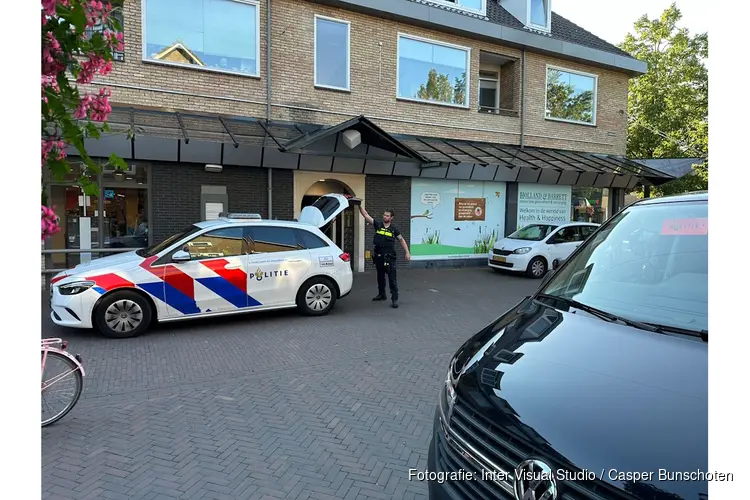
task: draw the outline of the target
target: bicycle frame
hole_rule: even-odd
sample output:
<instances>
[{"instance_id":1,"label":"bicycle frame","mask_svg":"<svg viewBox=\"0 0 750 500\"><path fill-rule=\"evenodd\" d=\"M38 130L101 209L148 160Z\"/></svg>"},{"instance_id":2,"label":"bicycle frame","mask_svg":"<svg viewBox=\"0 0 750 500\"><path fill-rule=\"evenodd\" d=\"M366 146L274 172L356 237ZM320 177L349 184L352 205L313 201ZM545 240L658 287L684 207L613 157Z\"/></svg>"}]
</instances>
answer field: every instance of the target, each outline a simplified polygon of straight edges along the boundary
<instances>
[{"instance_id":1,"label":"bicycle frame","mask_svg":"<svg viewBox=\"0 0 750 500\"><path fill-rule=\"evenodd\" d=\"M42 357L41 375L43 376L47 358L48 352L56 352L66 357L72 361L77 368L56 376L46 382L42 380L42 391L48 388L78 370L80 370L82 376L85 376L85 372L83 367L76 357L70 354L67 350L67 342L66 342L59 338L41 339Z\"/></svg>"}]
</instances>

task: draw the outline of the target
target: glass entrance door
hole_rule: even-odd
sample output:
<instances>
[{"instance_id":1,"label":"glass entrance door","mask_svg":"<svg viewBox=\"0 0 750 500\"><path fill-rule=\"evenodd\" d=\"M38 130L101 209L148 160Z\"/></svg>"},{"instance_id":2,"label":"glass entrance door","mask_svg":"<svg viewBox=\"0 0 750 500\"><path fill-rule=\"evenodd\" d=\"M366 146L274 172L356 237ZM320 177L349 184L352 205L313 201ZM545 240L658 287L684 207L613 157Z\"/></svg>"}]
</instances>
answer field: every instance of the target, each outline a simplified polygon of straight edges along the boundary
<instances>
[{"instance_id":1,"label":"glass entrance door","mask_svg":"<svg viewBox=\"0 0 750 500\"><path fill-rule=\"evenodd\" d=\"M60 231L51 237L50 244L46 248L59 249L81 249L81 234L80 230L82 217L89 217L91 232L90 236L91 248L98 248L99 237L98 196L84 196L80 188L75 186L56 185L51 187L49 204L54 210L60 219ZM54 268L69 268L77 265L81 262L79 253L71 253L67 254L53 254L51 258Z\"/></svg>"}]
</instances>

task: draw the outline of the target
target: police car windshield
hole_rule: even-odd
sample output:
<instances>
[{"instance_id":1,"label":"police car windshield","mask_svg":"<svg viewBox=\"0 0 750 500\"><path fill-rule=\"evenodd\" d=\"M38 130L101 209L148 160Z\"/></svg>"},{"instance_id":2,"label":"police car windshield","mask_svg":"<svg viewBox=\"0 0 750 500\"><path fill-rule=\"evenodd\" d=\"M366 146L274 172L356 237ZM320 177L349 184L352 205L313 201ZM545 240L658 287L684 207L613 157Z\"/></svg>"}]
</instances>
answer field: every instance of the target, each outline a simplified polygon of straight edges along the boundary
<instances>
[{"instance_id":1,"label":"police car windshield","mask_svg":"<svg viewBox=\"0 0 750 500\"><path fill-rule=\"evenodd\" d=\"M190 225L181 232L177 233L163 241L155 244L143 249L137 250L136 254L142 257L146 258L154 256L160 253L175 243L191 235L200 230L199 226Z\"/></svg>"},{"instance_id":2,"label":"police car windshield","mask_svg":"<svg viewBox=\"0 0 750 500\"><path fill-rule=\"evenodd\" d=\"M546 224L535 224L526 226L516 231L506 238L513 239L531 241L540 241L549 235L557 226Z\"/></svg>"}]
</instances>

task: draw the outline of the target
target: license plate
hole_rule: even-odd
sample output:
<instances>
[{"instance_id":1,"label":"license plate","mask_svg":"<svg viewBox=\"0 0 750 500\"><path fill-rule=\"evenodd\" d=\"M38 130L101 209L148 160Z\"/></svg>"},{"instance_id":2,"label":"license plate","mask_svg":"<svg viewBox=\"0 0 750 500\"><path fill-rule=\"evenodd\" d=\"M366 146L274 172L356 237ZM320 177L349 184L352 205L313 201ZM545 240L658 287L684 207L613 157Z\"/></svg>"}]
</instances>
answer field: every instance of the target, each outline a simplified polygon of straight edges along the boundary
<instances>
[{"instance_id":1,"label":"license plate","mask_svg":"<svg viewBox=\"0 0 750 500\"><path fill-rule=\"evenodd\" d=\"M493 255L493 261L500 262L506 262L506 257L503 256Z\"/></svg>"}]
</instances>

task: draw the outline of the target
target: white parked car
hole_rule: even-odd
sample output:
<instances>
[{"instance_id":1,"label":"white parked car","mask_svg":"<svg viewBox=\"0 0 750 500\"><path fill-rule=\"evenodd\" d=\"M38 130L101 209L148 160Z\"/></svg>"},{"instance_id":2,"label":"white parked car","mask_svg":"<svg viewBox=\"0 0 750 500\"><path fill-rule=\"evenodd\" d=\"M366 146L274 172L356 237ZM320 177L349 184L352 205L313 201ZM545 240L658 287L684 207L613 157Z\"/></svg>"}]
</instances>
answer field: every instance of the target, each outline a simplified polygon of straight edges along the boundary
<instances>
[{"instance_id":1,"label":"white parked car","mask_svg":"<svg viewBox=\"0 0 750 500\"><path fill-rule=\"evenodd\" d=\"M160 322L295 307L309 315L325 315L333 308L336 301L351 292L353 279L350 258L321 231L349 206L349 200L341 194L328 194L302 210L298 221L261 220L258 214L224 214L218 219L194 224L164 241L147 248L94 260L58 274L51 281L51 318L57 325L76 328L96 328L106 337L125 338L139 335L148 329L153 319Z\"/></svg>"},{"instance_id":2,"label":"white parked car","mask_svg":"<svg viewBox=\"0 0 750 500\"><path fill-rule=\"evenodd\" d=\"M554 262L566 259L584 240L598 228L598 224L578 222L572 222L565 224L533 224L525 226L506 237L497 241L488 256L488 266L495 270L505 270L517 272L523 272L534 278L542 278L548 270L553 268Z\"/></svg>"}]
</instances>

